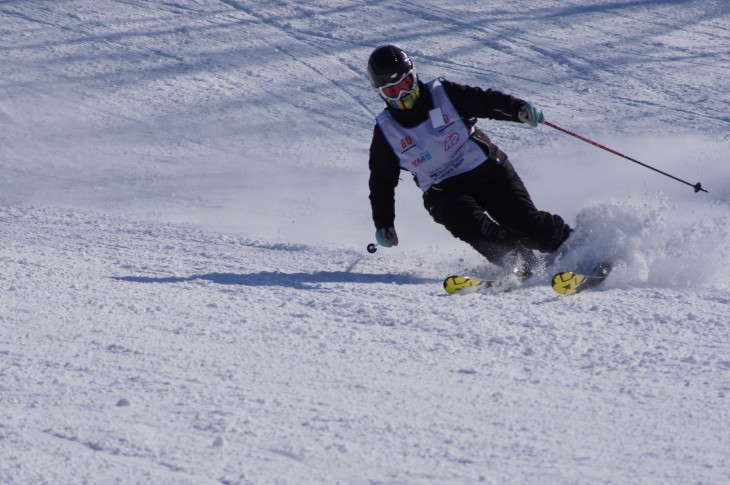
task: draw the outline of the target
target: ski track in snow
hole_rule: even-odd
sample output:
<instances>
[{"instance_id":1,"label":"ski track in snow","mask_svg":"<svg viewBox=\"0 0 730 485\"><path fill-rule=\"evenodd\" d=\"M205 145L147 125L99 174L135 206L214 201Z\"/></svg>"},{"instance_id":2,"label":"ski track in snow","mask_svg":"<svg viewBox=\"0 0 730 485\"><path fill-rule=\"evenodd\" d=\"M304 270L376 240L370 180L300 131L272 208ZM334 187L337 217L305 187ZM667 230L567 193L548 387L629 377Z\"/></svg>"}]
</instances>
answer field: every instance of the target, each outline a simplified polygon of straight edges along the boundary
<instances>
[{"instance_id":1,"label":"ski track in snow","mask_svg":"<svg viewBox=\"0 0 730 485\"><path fill-rule=\"evenodd\" d=\"M730 5L726 1L644 2L539 1L524 5L422 2L270 2L225 0L29 2L0 2L0 235L0 483L496 483L726 483L730 481L730 277L730 179L727 166ZM448 273L495 277L496 269L431 222L407 176L396 191L400 247L366 254L372 233L367 196L367 152L374 116L381 108L364 75L370 49L388 41L411 51L421 74L500 89L538 102L550 120L710 189L705 195L543 127L537 130L485 120L479 124L510 154L540 207L563 214L577 228L565 255L514 292L448 297L439 286ZM553 271L587 265L604 257L618 263L601 289L573 297L557 296L546 284Z\"/></svg>"}]
</instances>

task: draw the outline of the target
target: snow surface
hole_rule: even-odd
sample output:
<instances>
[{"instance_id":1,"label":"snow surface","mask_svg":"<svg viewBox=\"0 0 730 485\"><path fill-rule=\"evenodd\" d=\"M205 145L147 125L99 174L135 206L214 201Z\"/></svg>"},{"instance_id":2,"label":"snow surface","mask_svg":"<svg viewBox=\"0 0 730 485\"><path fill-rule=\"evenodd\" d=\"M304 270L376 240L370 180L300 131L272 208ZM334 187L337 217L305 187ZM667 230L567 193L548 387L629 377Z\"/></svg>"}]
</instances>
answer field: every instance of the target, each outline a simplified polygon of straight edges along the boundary
<instances>
[{"instance_id":1,"label":"snow surface","mask_svg":"<svg viewBox=\"0 0 730 485\"><path fill-rule=\"evenodd\" d=\"M406 1L90 0L0 2L0 484L136 483L177 484L341 483L730 483L730 169L730 2L719 0ZM364 68L372 48L392 42L412 52L421 75L500 89L541 105L548 120L710 190L702 193L552 129L483 120L480 124L511 157L540 208L562 214L577 230L566 257L516 291L496 295L446 296L439 284L451 272L495 276L498 270L431 221L407 175L396 192L400 247L366 254L374 233L367 196L367 151L379 100L369 87ZM552 271L609 255L618 265L601 290L570 297L557 296L546 284Z\"/></svg>"}]
</instances>

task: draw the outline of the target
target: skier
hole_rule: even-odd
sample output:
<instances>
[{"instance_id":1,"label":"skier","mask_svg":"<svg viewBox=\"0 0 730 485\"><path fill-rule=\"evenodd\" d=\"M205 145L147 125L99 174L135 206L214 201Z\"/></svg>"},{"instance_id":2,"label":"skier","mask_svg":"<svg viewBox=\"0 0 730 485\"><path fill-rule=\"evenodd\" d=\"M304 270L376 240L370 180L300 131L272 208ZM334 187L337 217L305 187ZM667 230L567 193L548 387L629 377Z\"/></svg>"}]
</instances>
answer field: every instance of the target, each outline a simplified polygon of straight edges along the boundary
<instances>
[{"instance_id":1,"label":"skier","mask_svg":"<svg viewBox=\"0 0 730 485\"><path fill-rule=\"evenodd\" d=\"M545 121L542 112L535 105L495 90L463 85L439 78L426 83L419 80L413 62L404 51L394 45L384 45L373 50L368 62L368 70L372 85L387 105L377 117L369 154L369 194L378 245L388 247L399 245L395 227L395 188L398 184L400 170L410 171L423 194L424 206L436 222L446 227L453 236L469 244L492 263L513 271L519 276L528 277L539 261L532 250L548 253L555 252L571 233L571 229L560 216L537 210L526 188L505 154L476 125L477 118L529 123L533 128Z\"/></svg>"}]
</instances>

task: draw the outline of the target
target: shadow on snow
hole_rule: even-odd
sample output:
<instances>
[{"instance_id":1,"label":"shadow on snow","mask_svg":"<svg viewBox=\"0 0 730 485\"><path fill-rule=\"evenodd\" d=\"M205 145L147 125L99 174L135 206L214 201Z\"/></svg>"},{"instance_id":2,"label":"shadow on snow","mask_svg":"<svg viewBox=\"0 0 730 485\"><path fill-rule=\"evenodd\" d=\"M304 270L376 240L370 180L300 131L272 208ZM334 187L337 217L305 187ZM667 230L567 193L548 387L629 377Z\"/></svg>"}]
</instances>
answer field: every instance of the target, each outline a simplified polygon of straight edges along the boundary
<instances>
[{"instance_id":1,"label":"shadow on snow","mask_svg":"<svg viewBox=\"0 0 730 485\"><path fill-rule=\"evenodd\" d=\"M189 282L199 280L205 280L224 285L261 286L279 286L297 289L312 289L321 284L336 283L364 283L371 284L375 283L394 284L415 284L434 283L433 279L422 278L405 275L358 273L341 271L337 272L320 271L312 273L297 273L263 272L246 274L224 273L213 273L193 275L185 277L174 277L121 276L112 278L121 281L140 283L174 283Z\"/></svg>"}]
</instances>

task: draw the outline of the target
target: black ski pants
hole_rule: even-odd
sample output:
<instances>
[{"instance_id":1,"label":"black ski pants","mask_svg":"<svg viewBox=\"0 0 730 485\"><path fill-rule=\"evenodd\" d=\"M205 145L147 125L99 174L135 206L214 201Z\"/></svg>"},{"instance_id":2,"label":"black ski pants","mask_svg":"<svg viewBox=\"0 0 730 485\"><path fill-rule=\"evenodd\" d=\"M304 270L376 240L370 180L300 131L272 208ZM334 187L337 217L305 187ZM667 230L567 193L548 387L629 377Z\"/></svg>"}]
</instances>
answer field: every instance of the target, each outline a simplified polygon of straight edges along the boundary
<instances>
[{"instance_id":1,"label":"black ski pants","mask_svg":"<svg viewBox=\"0 0 730 485\"><path fill-rule=\"evenodd\" d=\"M456 237L468 243L494 264L503 265L505 255L515 250L520 251L526 249L549 253L555 251L570 235L571 229L560 216L541 211L536 208L525 186L509 160L498 163L490 160L470 172L457 176L429 189L423 196L425 206L435 221L443 225Z\"/></svg>"}]
</instances>

